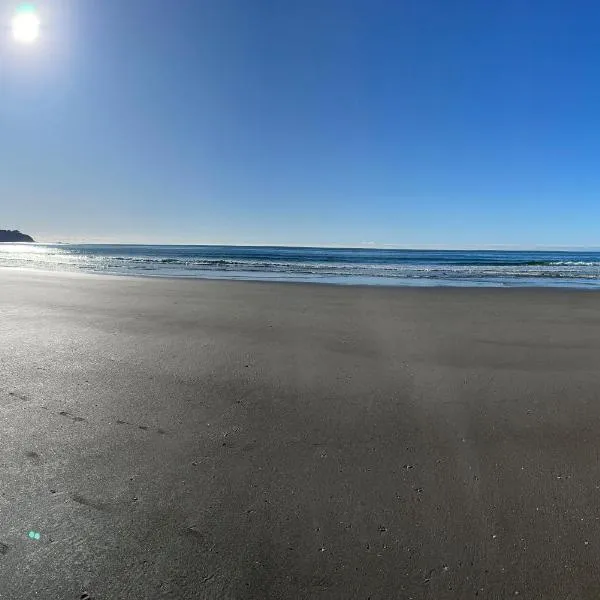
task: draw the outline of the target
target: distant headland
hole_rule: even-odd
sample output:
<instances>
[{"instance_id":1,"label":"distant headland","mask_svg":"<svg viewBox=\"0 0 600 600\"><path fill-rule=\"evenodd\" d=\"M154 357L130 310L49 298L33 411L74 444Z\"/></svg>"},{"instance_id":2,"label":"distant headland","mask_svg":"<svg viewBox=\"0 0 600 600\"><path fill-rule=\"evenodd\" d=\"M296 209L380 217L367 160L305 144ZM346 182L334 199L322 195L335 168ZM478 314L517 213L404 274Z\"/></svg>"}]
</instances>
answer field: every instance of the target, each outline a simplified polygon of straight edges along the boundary
<instances>
[{"instance_id":1,"label":"distant headland","mask_svg":"<svg viewBox=\"0 0 600 600\"><path fill-rule=\"evenodd\" d=\"M0 243L13 242L34 242L34 240L31 236L24 234L17 230L0 230Z\"/></svg>"}]
</instances>

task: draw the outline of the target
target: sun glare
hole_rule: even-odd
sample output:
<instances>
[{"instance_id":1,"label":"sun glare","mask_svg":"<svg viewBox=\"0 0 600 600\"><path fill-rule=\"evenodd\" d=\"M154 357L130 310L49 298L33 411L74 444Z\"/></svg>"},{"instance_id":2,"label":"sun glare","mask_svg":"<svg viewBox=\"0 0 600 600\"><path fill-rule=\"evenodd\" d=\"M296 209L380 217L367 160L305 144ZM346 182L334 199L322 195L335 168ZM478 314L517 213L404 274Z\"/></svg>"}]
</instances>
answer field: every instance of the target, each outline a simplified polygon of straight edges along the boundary
<instances>
[{"instance_id":1,"label":"sun glare","mask_svg":"<svg viewBox=\"0 0 600 600\"><path fill-rule=\"evenodd\" d=\"M18 9L12 20L12 30L15 40L22 43L32 43L39 37L40 25L40 20L33 7L27 5Z\"/></svg>"}]
</instances>

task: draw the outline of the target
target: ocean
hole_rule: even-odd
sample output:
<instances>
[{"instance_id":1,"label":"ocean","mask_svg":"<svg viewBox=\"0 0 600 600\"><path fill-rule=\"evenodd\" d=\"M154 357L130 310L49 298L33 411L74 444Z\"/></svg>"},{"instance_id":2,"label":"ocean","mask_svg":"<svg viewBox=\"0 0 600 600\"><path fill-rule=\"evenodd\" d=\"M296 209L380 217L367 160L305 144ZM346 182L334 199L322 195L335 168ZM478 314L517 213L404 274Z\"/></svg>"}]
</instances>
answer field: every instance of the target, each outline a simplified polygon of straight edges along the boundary
<instances>
[{"instance_id":1,"label":"ocean","mask_svg":"<svg viewBox=\"0 0 600 600\"><path fill-rule=\"evenodd\" d=\"M423 286L540 286L590 288L600 287L600 252L495 251L425 250L280 247L107 245L36 244L0 244L0 267L160 277L228 279L311 282L341 284Z\"/></svg>"}]
</instances>

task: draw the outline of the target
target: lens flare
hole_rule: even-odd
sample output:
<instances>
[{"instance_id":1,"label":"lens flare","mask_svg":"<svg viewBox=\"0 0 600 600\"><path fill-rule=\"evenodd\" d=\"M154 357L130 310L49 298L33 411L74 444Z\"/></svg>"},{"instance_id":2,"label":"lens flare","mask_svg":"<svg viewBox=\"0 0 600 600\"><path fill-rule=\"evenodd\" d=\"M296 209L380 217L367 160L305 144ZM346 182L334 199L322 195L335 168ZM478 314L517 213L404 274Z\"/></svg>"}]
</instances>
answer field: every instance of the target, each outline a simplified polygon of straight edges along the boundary
<instances>
[{"instance_id":1,"label":"lens flare","mask_svg":"<svg viewBox=\"0 0 600 600\"><path fill-rule=\"evenodd\" d=\"M12 30L14 39L19 42L28 44L32 43L39 37L40 29L40 20L33 6L29 5L22 5L17 11L12 20Z\"/></svg>"}]
</instances>

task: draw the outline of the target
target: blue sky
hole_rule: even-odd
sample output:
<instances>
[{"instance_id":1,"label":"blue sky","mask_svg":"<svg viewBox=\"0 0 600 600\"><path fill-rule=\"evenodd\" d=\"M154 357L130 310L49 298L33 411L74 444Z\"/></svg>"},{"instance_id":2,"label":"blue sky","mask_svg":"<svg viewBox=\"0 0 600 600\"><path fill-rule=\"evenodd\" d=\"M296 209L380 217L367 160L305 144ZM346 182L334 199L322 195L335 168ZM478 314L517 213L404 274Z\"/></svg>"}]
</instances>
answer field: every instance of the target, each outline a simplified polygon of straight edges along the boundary
<instances>
[{"instance_id":1,"label":"blue sky","mask_svg":"<svg viewBox=\"0 0 600 600\"><path fill-rule=\"evenodd\" d=\"M45 0L37 3L44 30L38 44L26 47L15 44L7 28L16 2L0 0L1 33L0 48L0 227L17 227L43 240L331 245L376 245L464 247L504 244L520 246L598 246L600 210L600 35L600 6L591 1L374 0L160 0Z\"/></svg>"}]
</instances>

